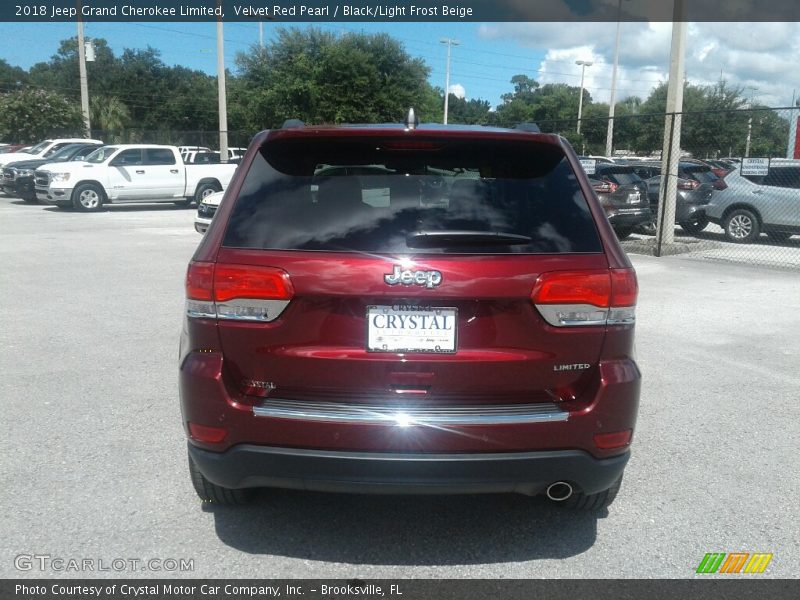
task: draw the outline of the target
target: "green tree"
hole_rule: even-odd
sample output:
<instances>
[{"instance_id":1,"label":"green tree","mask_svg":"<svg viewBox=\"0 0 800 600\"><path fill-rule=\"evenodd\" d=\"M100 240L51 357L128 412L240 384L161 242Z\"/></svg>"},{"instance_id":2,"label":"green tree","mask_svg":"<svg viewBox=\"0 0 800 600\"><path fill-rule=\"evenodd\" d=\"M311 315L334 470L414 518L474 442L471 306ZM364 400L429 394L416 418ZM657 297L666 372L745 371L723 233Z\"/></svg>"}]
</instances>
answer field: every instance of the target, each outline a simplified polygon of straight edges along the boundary
<instances>
[{"instance_id":1,"label":"green tree","mask_svg":"<svg viewBox=\"0 0 800 600\"><path fill-rule=\"evenodd\" d=\"M253 47L249 53L238 53L236 61L239 72L236 118L253 130L280 125L287 118L298 118L311 123L375 122L400 122L410 107L432 107L431 88L427 81L429 69L421 59L413 59L406 53L401 44L385 34L369 34L356 33L339 36L313 28L303 29L278 29L277 39L264 48ZM420 120L430 120L423 113Z\"/></svg>"},{"instance_id":2,"label":"green tree","mask_svg":"<svg viewBox=\"0 0 800 600\"><path fill-rule=\"evenodd\" d=\"M91 122L93 129L104 131L104 140L108 143L120 143L126 141L123 132L127 129L131 122L131 115L127 106L118 98L114 96L109 97L93 96L90 102L90 110Z\"/></svg>"},{"instance_id":3,"label":"green tree","mask_svg":"<svg viewBox=\"0 0 800 600\"><path fill-rule=\"evenodd\" d=\"M561 133L575 132L577 124L577 115L581 89L577 87L564 84L546 84L540 87L539 83L525 75L515 75L511 80L515 92L502 95L503 103L496 109L496 120L501 126L512 127L523 122L536 122L543 131ZM584 89L584 108L591 104L591 97L588 91Z\"/></svg>"},{"instance_id":4,"label":"green tree","mask_svg":"<svg viewBox=\"0 0 800 600\"><path fill-rule=\"evenodd\" d=\"M83 133L83 123L79 107L75 102L60 94L40 89L25 88L0 95L0 139L11 140L22 143L34 143L50 135L78 135Z\"/></svg>"},{"instance_id":5,"label":"green tree","mask_svg":"<svg viewBox=\"0 0 800 600\"><path fill-rule=\"evenodd\" d=\"M7 91L12 91L18 89L27 82L28 75L22 68L10 65L6 60L0 58L0 93Z\"/></svg>"},{"instance_id":6,"label":"green tree","mask_svg":"<svg viewBox=\"0 0 800 600\"><path fill-rule=\"evenodd\" d=\"M468 100L456 96L451 93L448 100L448 123L487 125L492 123L494 118L489 101L478 99L472 99Z\"/></svg>"}]
</instances>

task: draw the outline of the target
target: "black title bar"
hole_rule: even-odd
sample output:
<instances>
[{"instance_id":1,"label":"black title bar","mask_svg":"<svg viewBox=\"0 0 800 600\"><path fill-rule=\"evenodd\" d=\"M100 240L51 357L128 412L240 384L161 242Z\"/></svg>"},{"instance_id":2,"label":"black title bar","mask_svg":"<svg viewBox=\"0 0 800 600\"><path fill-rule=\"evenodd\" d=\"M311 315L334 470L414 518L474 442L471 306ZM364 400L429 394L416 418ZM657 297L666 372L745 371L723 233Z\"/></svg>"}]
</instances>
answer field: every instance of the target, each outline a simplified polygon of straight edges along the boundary
<instances>
[{"instance_id":1,"label":"black title bar","mask_svg":"<svg viewBox=\"0 0 800 600\"><path fill-rule=\"evenodd\" d=\"M800 22L800 3L796 0L651 0L452 0L397 0L389 2L379 0L315 1L270 0L4 0L0 4L0 21L39 22L61 22L78 20L105 22L178 22L228 21L315 22L402 22L425 21L458 22L603 22L629 21L648 22L686 21L691 22Z\"/></svg>"},{"instance_id":2,"label":"black title bar","mask_svg":"<svg viewBox=\"0 0 800 600\"><path fill-rule=\"evenodd\" d=\"M675 598L697 600L762 600L782 600L796 597L796 580L755 580L751 578L732 576L690 580L413 580L406 579L392 580L196 580L146 580L77 579L47 580L0 580L0 596L5 600L163 600L271 600L278 598L285 600L553 600L666 600Z\"/></svg>"}]
</instances>

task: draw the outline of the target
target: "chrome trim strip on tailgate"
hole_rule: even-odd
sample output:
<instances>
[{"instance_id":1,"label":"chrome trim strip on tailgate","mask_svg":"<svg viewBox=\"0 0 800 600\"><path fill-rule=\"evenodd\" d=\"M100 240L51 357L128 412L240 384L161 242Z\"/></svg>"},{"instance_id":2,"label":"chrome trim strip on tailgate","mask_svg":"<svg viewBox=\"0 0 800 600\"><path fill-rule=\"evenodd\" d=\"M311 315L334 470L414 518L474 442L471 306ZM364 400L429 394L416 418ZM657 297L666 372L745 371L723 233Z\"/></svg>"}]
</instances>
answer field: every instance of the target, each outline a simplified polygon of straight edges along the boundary
<instances>
[{"instance_id":1,"label":"chrome trim strip on tailgate","mask_svg":"<svg viewBox=\"0 0 800 600\"><path fill-rule=\"evenodd\" d=\"M275 399L268 399L253 408L254 415L260 417L317 421L409 425L491 425L564 421L568 420L569 413L562 410L555 403L449 406L410 406L354 404Z\"/></svg>"}]
</instances>

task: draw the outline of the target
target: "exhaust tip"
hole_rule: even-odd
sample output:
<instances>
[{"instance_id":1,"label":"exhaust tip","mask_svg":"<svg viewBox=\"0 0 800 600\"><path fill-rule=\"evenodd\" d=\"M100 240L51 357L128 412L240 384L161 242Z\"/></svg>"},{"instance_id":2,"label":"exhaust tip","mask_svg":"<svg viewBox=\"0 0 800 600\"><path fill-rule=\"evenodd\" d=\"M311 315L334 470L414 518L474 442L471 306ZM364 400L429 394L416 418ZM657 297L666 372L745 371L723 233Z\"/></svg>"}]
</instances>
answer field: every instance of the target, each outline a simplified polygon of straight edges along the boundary
<instances>
[{"instance_id":1,"label":"exhaust tip","mask_svg":"<svg viewBox=\"0 0 800 600\"><path fill-rule=\"evenodd\" d=\"M546 494L549 499L556 502L564 501L571 497L574 491L571 485L568 483L562 481L553 483L547 487Z\"/></svg>"}]
</instances>

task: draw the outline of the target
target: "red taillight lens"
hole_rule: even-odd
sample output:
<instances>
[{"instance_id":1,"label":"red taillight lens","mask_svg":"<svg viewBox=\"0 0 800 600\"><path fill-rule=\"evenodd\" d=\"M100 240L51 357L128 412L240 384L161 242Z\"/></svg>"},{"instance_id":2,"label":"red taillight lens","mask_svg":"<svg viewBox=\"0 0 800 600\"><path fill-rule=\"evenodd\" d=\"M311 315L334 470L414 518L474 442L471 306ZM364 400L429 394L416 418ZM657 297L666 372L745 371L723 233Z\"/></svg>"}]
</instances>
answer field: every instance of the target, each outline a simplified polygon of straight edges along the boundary
<instances>
[{"instance_id":1,"label":"red taillight lens","mask_svg":"<svg viewBox=\"0 0 800 600\"><path fill-rule=\"evenodd\" d=\"M188 427L192 439L202 442L209 443L221 443L225 438L228 432L223 428L211 427L189 422Z\"/></svg>"},{"instance_id":2,"label":"red taillight lens","mask_svg":"<svg viewBox=\"0 0 800 600\"><path fill-rule=\"evenodd\" d=\"M237 298L271 300L290 300L294 293L288 274L280 269L269 267L217 264L214 273L214 301L223 302Z\"/></svg>"},{"instance_id":3,"label":"red taillight lens","mask_svg":"<svg viewBox=\"0 0 800 600\"><path fill-rule=\"evenodd\" d=\"M187 316L194 318L226 319L273 322L282 312L295 294L288 274L279 268L218 263L192 262L189 267L186 280Z\"/></svg>"},{"instance_id":4,"label":"red taillight lens","mask_svg":"<svg viewBox=\"0 0 800 600\"><path fill-rule=\"evenodd\" d=\"M537 280L533 288L531 295L534 304L589 304L600 307L608 307L611 293L611 284L608 271L575 271L573 272L553 272L542 274Z\"/></svg>"},{"instance_id":5,"label":"red taillight lens","mask_svg":"<svg viewBox=\"0 0 800 600\"><path fill-rule=\"evenodd\" d=\"M599 449L607 450L626 446L630 444L632 436L632 430L630 429L617 432L594 434L594 440L595 446Z\"/></svg>"},{"instance_id":6,"label":"red taillight lens","mask_svg":"<svg viewBox=\"0 0 800 600\"><path fill-rule=\"evenodd\" d=\"M187 299L194 300L209 301L213 299L212 292L214 267L214 263L195 262L191 262L188 268L186 280L186 293Z\"/></svg>"},{"instance_id":7,"label":"red taillight lens","mask_svg":"<svg viewBox=\"0 0 800 600\"><path fill-rule=\"evenodd\" d=\"M685 190L693 190L697 189L700 185L699 181L688 179L678 179L678 189Z\"/></svg>"},{"instance_id":8,"label":"red taillight lens","mask_svg":"<svg viewBox=\"0 0 800 600\"><path fill-rule=\"evenodd\" d=\"M606 181L599 182L593 183L593 188L596 193L614 193L618 189L619 185L613 182Z\"/></svg>"},{"instance_id":9,"label":"red taillight lens","mask_svg":"<svg viewBox=\"0 0 800 600\"><path fill-rule=\"evenodd\" d=\"M610 305L613 307L627 307L636 305L638 293L638 284L634 269L615 269L611 271L611 296Z\"/></svg>"},{"instance_id":10,"label":"red taillight lens","mask_svg":"<svg viewBox=\"0 0 800 600\"><path fill-rule=\"evenodd\" d=\"M570 326L629 325L635 323L635 306L638 290L634 269L613 269L615 270L552 272L541 274L535 283L530 298L542 316L549 324L557 327Z\"/></svg>"}]
</instances>

